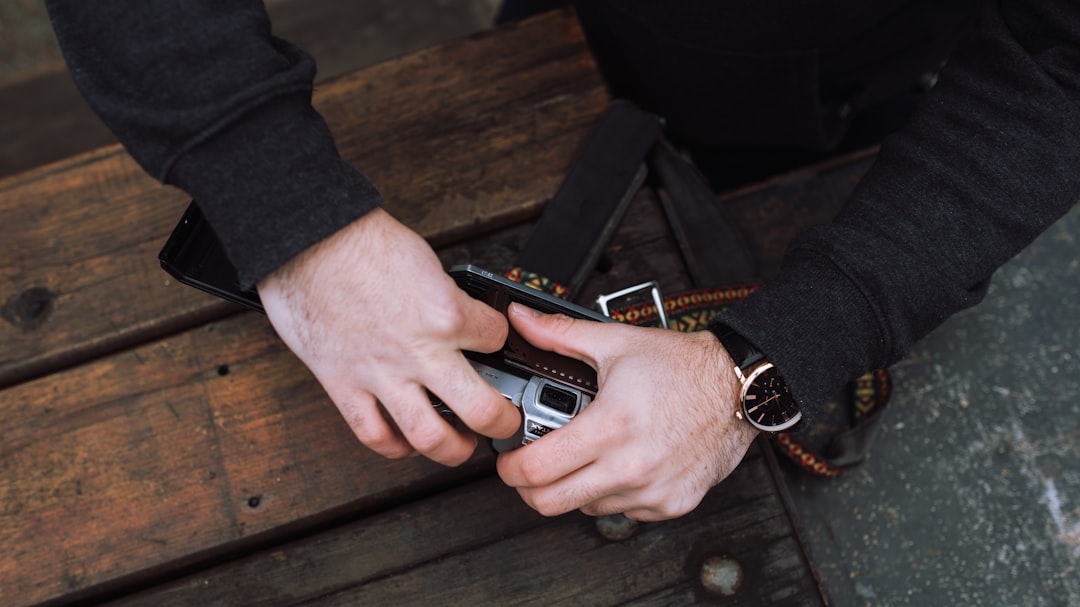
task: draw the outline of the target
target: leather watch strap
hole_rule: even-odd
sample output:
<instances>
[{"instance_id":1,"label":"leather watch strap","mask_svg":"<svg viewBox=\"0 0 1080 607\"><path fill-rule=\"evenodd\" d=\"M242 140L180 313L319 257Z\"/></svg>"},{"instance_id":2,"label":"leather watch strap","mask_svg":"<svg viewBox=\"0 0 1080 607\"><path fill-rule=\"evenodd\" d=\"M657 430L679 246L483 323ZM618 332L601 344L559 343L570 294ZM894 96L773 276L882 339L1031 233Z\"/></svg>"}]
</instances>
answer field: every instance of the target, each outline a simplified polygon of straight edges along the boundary
<instances>
[{"instance_id":1,"label":"leather watch strap","mask_svg":"<svg viewBox=\"0 0 1080 607\"><path fill-rule=\"evenodd\" d=\"M746 370L765 358L764 354L751 343L727 325L717 324L710 329L716 336L740 369Z\"/></svg>"}]
</instances>

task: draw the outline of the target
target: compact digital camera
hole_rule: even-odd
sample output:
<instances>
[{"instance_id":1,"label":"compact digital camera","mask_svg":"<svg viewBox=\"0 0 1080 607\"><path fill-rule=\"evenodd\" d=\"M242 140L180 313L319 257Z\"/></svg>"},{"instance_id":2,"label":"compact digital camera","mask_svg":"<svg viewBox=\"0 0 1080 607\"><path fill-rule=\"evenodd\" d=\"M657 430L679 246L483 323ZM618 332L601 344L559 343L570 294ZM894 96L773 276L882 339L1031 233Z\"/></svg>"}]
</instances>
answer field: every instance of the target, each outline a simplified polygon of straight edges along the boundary
<instances>
[{"instance_id":1,"label":"compact digital camera","mask_svg":"<svg viewBox=\"0 0 1080 607\"><path fill-rule=\"evenodd\" d=\"M523 419L522 425L514 436L507 439L491 439L492 447L498 452L511 450L531 442L564 425L585 408L593 396L576 388L534 375L528 376L502 371L474 361L469 361L474 369L491 385L520 409Z\"/></svg>"},{"instance_id":2,"label":"compact digital camera","mask_svg":"<svg viewBox=\"0 0 1080 607\"><path fill-rule=\"evenodd\" d=\"M566 424L588 406L598 389L596 372L584 362L537 348L525 340L511 327L502 351L491 354L465 352L466 356L477 373L522 411L523 424L512 438L492 440L492 447L500 453L529 443ZM511 301L520 303L544 313L558 313L599 322L614 322L595 312L522 285L507 278L470 265L452 267L449 273L463 290L505 314Z\"/></svg>"},{"instance_id":3,"label":"compact digital camera","mask_svg":"<svg viewBox=\"0 0 1080 607\"><path fill-rule=\"evenodd\" d=\"M476 372L517 407L522 413L523 423L517 434L509 439L491 441L493 448L500 452L520 447L566 424L590 403L598 390L596 372L584 362L537 348L526 341L511 327L506 343L500 351L492 353L464 352ZM262 312L263 307L255 290L241 290L236 271L226 257L222 246L193 201L158 256L163 268L183 283ZM510 302L517 302L547 314L561 313L576 318L605 322L615 322L596 312L524 286L507 278L471 265L462 265L449 270L457 285L471 296L486 303L505 315ZM433 397L433 405L446 420L453 422L455 417L450 409Z\"/></svg>"}]
</instances>

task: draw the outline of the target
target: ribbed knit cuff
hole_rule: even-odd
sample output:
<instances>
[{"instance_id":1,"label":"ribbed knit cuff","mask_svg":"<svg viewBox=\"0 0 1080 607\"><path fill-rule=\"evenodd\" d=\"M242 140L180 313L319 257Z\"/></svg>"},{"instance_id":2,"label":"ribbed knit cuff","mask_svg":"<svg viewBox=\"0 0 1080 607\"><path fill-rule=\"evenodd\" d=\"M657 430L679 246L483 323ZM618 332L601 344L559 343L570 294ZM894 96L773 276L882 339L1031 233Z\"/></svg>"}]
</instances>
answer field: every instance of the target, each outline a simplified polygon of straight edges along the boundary
<instances>
[{"instance_id":1,"label":"ribbed knit cuff","mask_svg":"<svg viewBox=\"0 0 1080 607\"><path fill-rule=\"evenodd\" d=\"M229 259L237 269L242 288L248 288L307 248L325 238L375 208L382 201L379 192L364 175L341 159L327 125L311 106L309 94L299 93L272 99L242 116L239 120L177 160L166 181L193 195L223 244Z\"/></svg>"}]
</instances>

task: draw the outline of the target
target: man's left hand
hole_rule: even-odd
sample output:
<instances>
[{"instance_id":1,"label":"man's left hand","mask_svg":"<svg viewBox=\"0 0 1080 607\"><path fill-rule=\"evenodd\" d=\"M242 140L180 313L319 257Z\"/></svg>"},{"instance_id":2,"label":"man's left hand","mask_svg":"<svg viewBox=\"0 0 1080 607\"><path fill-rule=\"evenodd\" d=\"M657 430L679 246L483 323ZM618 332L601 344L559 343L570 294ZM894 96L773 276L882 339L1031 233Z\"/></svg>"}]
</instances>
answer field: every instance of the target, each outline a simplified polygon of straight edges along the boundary
<instances>
[{"instance_id":1,"label":"man's left hand","mask_svg":"<svg viewBox=\"0 0 1080 607\"><path fill-rule=\"evenodd\" d=\"M527 340L536 346L588 362L598 372L599 392L591 404L568 424L525 447L499 455L498 471L505 483L516 488L526 503L548 517L576 509L593 516L621 513L637 521L658 521L677 517L694 510L707 492L736 468L757 433L748 423L735 417L739 389L731 359L712 333L686 333L572 319L562 315L542 315L515 303L508 311L512 326Z\"/></svg>"}]
</instances>

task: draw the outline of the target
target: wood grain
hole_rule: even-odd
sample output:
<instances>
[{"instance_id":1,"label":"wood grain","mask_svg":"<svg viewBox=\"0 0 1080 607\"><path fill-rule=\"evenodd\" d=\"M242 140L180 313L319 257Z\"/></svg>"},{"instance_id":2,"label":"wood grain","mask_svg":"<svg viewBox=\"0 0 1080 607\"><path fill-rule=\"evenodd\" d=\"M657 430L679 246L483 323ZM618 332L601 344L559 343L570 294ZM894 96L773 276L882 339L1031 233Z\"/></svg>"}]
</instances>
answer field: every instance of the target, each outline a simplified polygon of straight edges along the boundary
<instances>
[{"instance_id":1,"label":"wood grain","mask_svg":"<svg viewBox=\"0 0 1080 607\"><path fill-rule=\"evenodd\" d=\"M491 471L492 455L485 447L462 469L447 469L418 458L390 462L373 455L356 441L317 383L274 334L265 317L247 311L5 390L0 407L6 421L0 451L0 544L16 557L0 561L0 604L25 605L44 600L93 598L170 577L196 563L229 557L342 519L389 507ZM508 269L532 227L527 222L439 250L445 264L468 262L494 269ZM650 197L640 196L616 236L618 242L663 242L667 232ZM669 263L663 273L679 276L678 258L651 248L634 247L624 260L631 268L647 254L655 263Z\"/></svg>"},{"instance_id":2,"label":"wood grain","mask_svg":"<svg viewBox=\"0 0 1080 607\"><path fill-rule=\"evenodd\" d=\"M759 449L688 518L643 528L625 543L601 539L589 519L574 515L542 520L492 476L493 455L484 447L466 465L452 470L417 458L387 461L361 447L313 378L275 336L266 319L171 282L156 265L156 251L188 201L183 194L155 184L116 146L0 181L0 284L0 443L0 605L95 603L114 598L121 604L416 604L444 603L689 604L714 602L695 579L702 559L715 553L735 557L747 571L743 591L728 604L818 605L822 602L765 451ZM508 268L608 99L571 13L559 12L391 61L330 82L318 92L317 105L335 130L344 157L369 173L387 194L387 208L437 245L443 264L475 263L496 271ZM796 228L829 218L872 158L868 155L790 175L724 197L760 255L774 267ZM649 191L638 194L581 299L655 278L670 292L690 286L661 211Z\"/></svg>"},{"instance_id":3,"label":"wood grain","mask_svg":"<svg viewBox=\"0 0 1080 607\"><path fill-rule=\"evenodd\" d=\"M472 464L449 470L420 458L388 462L361 447L306 369L285 349L261 315L246 313L3 391L5 425L0 453L0 542L9 556L0 561L0 604L26 605L91 589L97 592L162 574L195 559L214 558L261 542L260 534L306 528L418 495L490 467L490 457L480 453Z\"/></svg>"},{"instance_id":4,"label":"wood grain","mask_svg":"<svg viewBox=\"0 0 1080 607\"><path fill-rule=\"evenodd\" d=\"M386 209L438 245L535 216L554 192L576 150L609 100L572 13L557 12L403 57L328 82L317 91L316 105L335 133L343 157L366 172L386 195ZM9 385L236 311L213 298L174 283L157 265L156 254L189 200L182 192L154 183L119 146L112 146L0 181L0 317L0 386Z\"/></svg>"},{"instance_id":5,"label":"wood grain","mask_svg":"<svg viewBox=\"0 0 1080 607\"><path fill-rule=\"evenodd\" d=\"M294 43L314 57L318 67L317 84L364 67L460 37L490 26L494 6L473 0L443 0L439 2L390 0L270 0L265 3L276 36ZM115 138L81 96L56 48L53 61L0 81L0 156L0 178L117 142ZM15 27L9 16L5 23L8 33Z\"/></svg>"},{"instance_id":6,"label":"wood grain","mask_svg":"<svg viewBox=\"0 0 1080 607\"><path fill-rule=\"evenodd\" d=\"M4 438L0 452L0 544L14 557L0 562L0 604L27 605L42 601L95 601L149 585L165 585L149 602L201 603L207 597L194 581L210 578L245 597L254 591L245 584L293 587L285 597L334 595L334 601L420 602L436 581L463 602L496 591L479 571L508 566L506 583L524 596L535 596L542 578L516 578L526 559L538 556L569 578L558 590L564 601L601 602L604 595L662 605L670 596L696 596L701 592L683 566L705 546L737 555L749 572L764 572L799 603L814 600L813 583L774 481L760 463L713 494L718 511L704 510L695 523L672 523L668 531L618 558L583 540L581 526L562 519L537 527L536 519L495 484L456 506L455 497L444 503L440 490L491 475L491 453L482 449L465 468L449 469L417 459L385 461L360 447L312 377L278 340L263 316L243 313L3 391ZM612 243L613 264L594 273L585 292L626 286L658 274L674 285L688 281L654 197L642 193L634 201ZM317 533L295 561L302 568L261 577L232 568L203 570L225 559L239 558L237 567L280 553L277 543L390 508L409 523L360 522L361 541ZM508 268L532 227L526 222L439 250L444 263L473 262L492 269ZM330 556L366 550L360 561L332 568L315 557L327 549ZM593 571L603 584L572 578L579 569ZM511 517L502 521L487 512L493 507ZM174 583L167 580L197 569L201 571ZM415 506L411 503L430 494L433 501ZM606 569L580 559L597 557ZM432 525L456 529L434 531Z\"/></svg>"},{"instance_id":7,"label":"wood grain","mask_svg":"<svg viewBox=\"0 0 1080 607\"><path fill-rule=\"evenodd\" d=\"M699 580L702 561L711 556L727 556L736 559L747 574L742 588L723 605L821 605L821 601L801 557L801 549L785 517L764 514L782 512L761 452L756 447L729 478L713 490L693 513L675 521L642 525L634 536L622 541L607 540L598 531L595 520L576 513L545 519L523 505L514 492L493 478L480 480L394 510L247 556L239 560L109 603L115 607L237 604L275 606L310 604L329 605L429 605L435 602L453 605L617 605L715 604L719 598L706 591Z\"/></svg>"}]
</instances>

